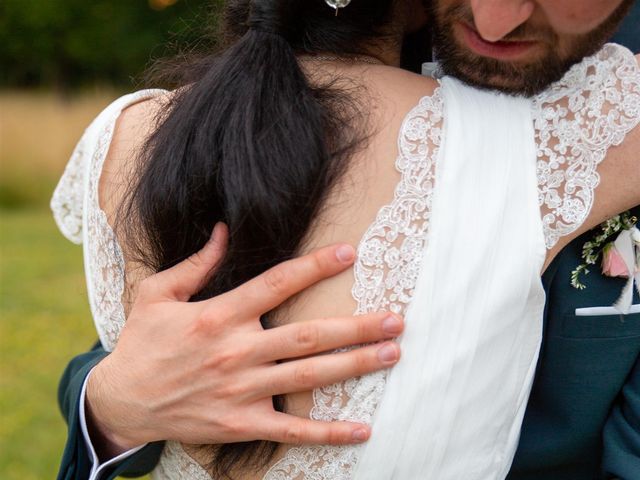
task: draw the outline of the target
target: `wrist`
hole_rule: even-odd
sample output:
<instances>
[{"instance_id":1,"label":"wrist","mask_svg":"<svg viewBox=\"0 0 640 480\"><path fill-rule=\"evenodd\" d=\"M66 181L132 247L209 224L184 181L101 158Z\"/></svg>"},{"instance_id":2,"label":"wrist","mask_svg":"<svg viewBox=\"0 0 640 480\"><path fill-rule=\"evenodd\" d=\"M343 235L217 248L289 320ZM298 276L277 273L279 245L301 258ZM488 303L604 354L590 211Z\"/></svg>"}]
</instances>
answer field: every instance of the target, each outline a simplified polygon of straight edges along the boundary
<instances>
[{"instance_id":1,"label":"wrist","mask_svg":"<svg viewBox=\"0 0 640 480\"><path fill-rule=\"evenodd\" d=\"M110 373L109 363L109 356L95 367L87 381L85 400L85 417L89 434L99 459L108 459L148 442L136 428L133 424L131 416L135 411L114 386L113 380L118 377Z\"/></svg>"}]
</instances>

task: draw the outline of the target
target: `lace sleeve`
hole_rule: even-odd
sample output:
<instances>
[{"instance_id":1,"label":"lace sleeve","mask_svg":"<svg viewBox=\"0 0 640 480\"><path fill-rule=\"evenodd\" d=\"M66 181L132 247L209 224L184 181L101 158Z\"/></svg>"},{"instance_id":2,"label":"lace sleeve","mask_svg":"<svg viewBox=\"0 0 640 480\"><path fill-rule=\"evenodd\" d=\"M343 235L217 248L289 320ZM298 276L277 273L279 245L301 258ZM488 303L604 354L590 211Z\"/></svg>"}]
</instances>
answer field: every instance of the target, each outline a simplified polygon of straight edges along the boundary
<instances>
[{"instance_id":1,"label":"lace sleeve","mask_svg":"<svg viewBox=\"0 0 640 480\"><path fill-rule=\"evenodd\" d=\"M89 149L91 144L90 139L95 133L95 120L85 131L74 150L62 176L53 194L50 205L55 220L61 232L67 239L76 244L82 244L82 220L87 166L91 153Z\"/></svg>"},{"instance_id":2,"label":"lace sleeve","mask_svg":"<svg viewBox=\"0 0 640 480\"><path fill-rule=\"evenodd\" d=\"M99 182L104 162L109 150L116 121L124 109L133 104L166 93L164 90L145 90L120 97L99 114L86 130L76 147L61 179L55 190L51 203L54 217L62 233L75 244L83 243L85 271L89 301L95 325L103 346L109 351L114 348L125 320L122 298L125 281L124 260L121 249L105 214L100 207L98 195Z\"/></svg>"},{"instance_id":3,"label":"lace sleeve","mask_svg":"<svg viewBox=\"0 0 640 480\"><path fill-rule=\"evenodd\" d=\"M615 44L607 44L598 53L576 65L558 82L535 98L533 105L533 115L538 153L537 169L539 189L539 203L542 210L544 230L547 248L552 248L560 238L577 230L587 218L593 205L594 191L601 180L596 168L604 159L609 148L620 144L631 130L637 126L640 120L640 70L633 54L625 48Z\"/></svg>"}]
</instances>

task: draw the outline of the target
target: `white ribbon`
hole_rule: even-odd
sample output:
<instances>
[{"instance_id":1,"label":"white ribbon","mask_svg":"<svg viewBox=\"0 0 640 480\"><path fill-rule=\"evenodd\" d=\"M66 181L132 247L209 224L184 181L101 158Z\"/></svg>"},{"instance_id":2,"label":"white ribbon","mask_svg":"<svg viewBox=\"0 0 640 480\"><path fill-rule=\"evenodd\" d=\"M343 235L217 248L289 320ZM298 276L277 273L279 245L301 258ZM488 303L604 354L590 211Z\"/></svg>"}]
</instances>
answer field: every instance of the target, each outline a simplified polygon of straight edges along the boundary
<instances>
[{"instance_id":1,"label":"white ribbon","mask_svg":"<svg viewBox=\"0 0 640 480\"><path fill-rule=\"evenodd\" d=\"M620 233L614 243L615 248L616 248L625 264L629 273L629 278L619 298L612 306L623 314L629 314L633 301L633 288L634 284L640 295L640 230L635 227Z\"/></svg>"}]
</instances>

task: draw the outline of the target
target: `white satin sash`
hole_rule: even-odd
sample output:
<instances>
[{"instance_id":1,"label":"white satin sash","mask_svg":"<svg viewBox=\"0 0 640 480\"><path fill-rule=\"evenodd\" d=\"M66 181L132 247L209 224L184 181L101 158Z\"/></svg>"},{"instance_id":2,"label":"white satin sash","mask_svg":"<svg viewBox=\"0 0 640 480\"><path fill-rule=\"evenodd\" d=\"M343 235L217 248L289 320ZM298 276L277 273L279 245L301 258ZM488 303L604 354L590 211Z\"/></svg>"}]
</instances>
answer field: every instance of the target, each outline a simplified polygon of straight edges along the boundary
<instances>
[{"instance_id":1,"label":"white satin sash","mask_svg":"<svg viewBox=\"0 0 640 480\"><path fill-rule=\"evenodd\" d=\"M406 330L400 339L402 358L389 374L383 397L374 416L372 438L363 446L355 474L357 480L385 479L410 480L479 480L502 479L507 475L517 446L521 423L530 391L541 342L544 294L540 278L546 252L537 198L536 157L530 100L472 89L449 77L441 80L445 107L444 135L438 162L431 225L414 297L406 313Z\"/></svg>"}]
</instances>

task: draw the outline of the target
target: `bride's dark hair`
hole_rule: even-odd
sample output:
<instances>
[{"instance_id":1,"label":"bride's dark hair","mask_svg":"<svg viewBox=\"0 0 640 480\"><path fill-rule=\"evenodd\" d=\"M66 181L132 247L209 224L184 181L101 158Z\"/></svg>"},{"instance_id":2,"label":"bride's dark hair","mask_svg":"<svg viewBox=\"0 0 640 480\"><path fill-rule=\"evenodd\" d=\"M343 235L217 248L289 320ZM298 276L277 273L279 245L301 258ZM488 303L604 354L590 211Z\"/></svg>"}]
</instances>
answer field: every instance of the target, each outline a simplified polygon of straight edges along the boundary
<instances>
[{"instance_id":1,"label":"bride's dark hair","mask_svg":"<svg viewBox=\"0 0 640 480\"><path fill-rule=\"evenodd\" d=\"M218 52L183 66L181 87L174 91L157 127L142 151L138 180L132 186L119 218L130 253L156 271L167 269L200 249L209 237L215 221L227 222L230 230L229 248L222 265L196 298L208 298L229 290L293 255L298 251L329 189L344 170L347 159L367 135L357 124L365 125L366 115L357 121L358 103L337 82L309 81L300 67L297 54L366 55L375 43L394 38L392 21L396 0L355 0L336 17L324 0L230 0L224 8L222 20L223 48ZM223 445L212 449L212 469L217 477L229 477L237 467L262 468L271 460L278 444L258 441ZM275 408L282 410L282 398L274 397ZM270 327L265 316L263 326Z\"/></svg>"}]
</instances>

